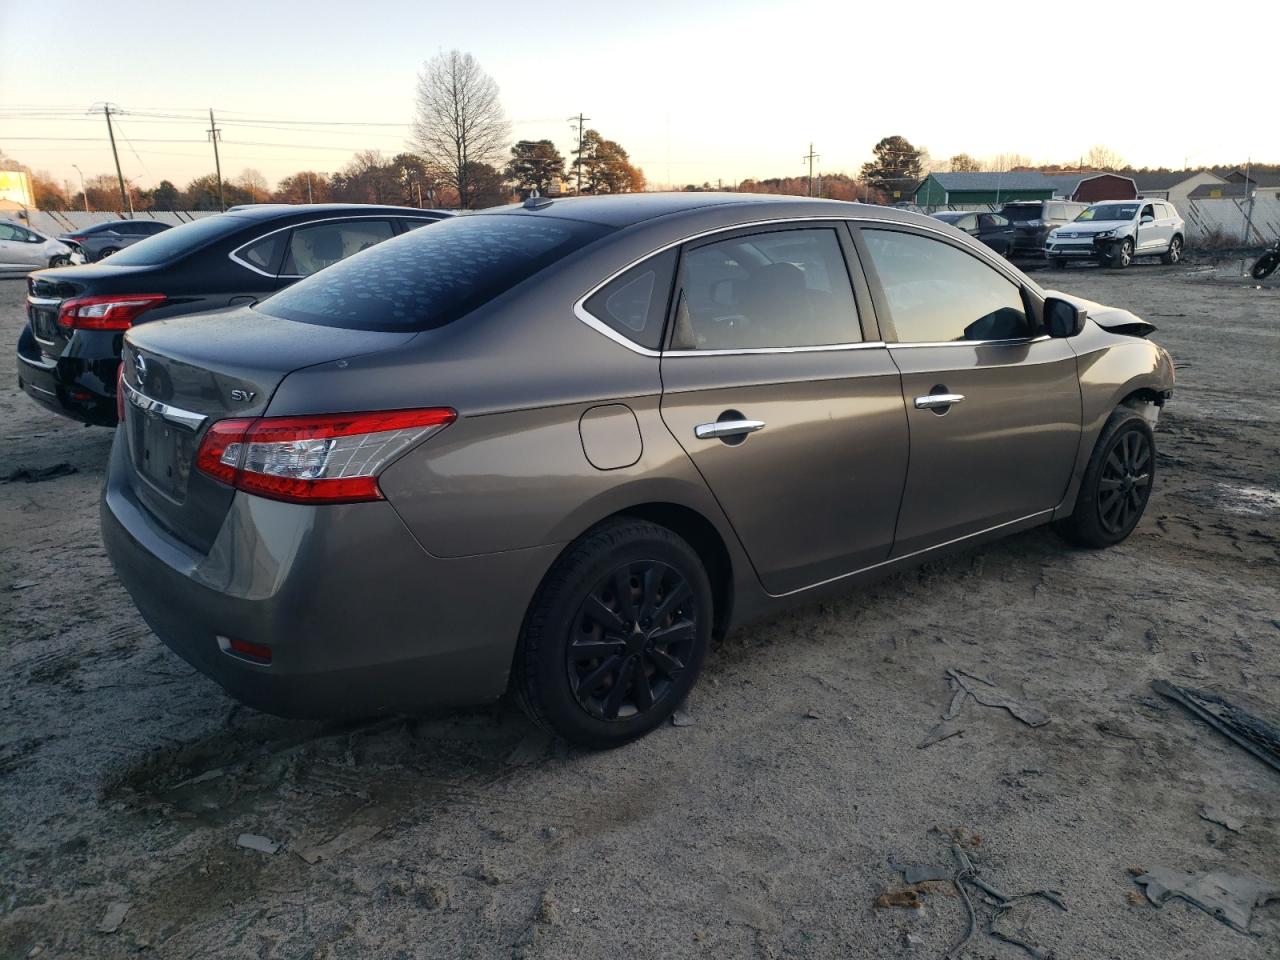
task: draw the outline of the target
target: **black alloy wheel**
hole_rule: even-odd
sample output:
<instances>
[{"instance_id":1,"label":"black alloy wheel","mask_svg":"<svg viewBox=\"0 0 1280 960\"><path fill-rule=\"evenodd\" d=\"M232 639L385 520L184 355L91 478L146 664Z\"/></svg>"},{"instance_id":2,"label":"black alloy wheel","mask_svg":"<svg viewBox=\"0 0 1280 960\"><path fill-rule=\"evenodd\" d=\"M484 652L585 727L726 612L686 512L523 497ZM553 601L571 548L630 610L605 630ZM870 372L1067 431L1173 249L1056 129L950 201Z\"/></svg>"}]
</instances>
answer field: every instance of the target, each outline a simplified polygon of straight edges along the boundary
<instances>
[{"instance_id":1,"label":"black alloy wheel","mask_svg":"<svg viewBox=\"0 0 1280 960\"><path fill-rule=\"evenodd\" d=\"M690 659L698 634L698 611L693 592L683 575L672 566L654 559L624 563L602 579L586 595L571 626L572 636L566 650L569 684L579 705L595 718L607 721L626 720L663 706Z\"/></svg>"},{"instance_id":2,"label":"black alloy wheel","mask_svg":"<svg viewBox=\"0 0 1280 960\"><path fill-rule=\"evenodd\" d=\"M1126 535L1136 523L1144 509L1151 490L1152 470L1152 447L1146 435L1139 431L1125 431L1118 436L1104 459L1098 485L1097 503L1099 520L1103 529L1113 535Z\"/></svg>"}]
</instances>

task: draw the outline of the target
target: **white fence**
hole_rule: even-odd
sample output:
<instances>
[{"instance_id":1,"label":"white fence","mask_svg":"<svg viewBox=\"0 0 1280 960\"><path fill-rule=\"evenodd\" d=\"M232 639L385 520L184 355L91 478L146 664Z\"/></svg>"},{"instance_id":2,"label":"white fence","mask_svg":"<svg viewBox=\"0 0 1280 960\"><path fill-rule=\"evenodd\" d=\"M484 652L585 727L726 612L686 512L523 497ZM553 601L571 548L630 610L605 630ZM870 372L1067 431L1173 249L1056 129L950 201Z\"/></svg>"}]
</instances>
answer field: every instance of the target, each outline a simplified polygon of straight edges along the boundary
<instances>
[{"instance_id":1,"label":"white fence","mask_svg":"<svg viewBox=\"0 0 1280 960\"><path fill-rule=\"evenodd\" d=\"M1269 189L1257 191L1253 198L1214 198L1190 200L1185 210L1181 211L1187 223L1188 240L1192 243L1213 236L1220 236L1228 242L1243 247L1261 246L1273 242L1280 234L1280 191Z\"/></svg>"},{"instance_id":2,"label":"white fence","mask_svg":"<svg viewBox=\"0 0 1280 960\"><path fill-rule=\"evenodd\" d=\"M58 211L45 211L31 210L29 223L34 229L53 236L75 231L98 223L122 219L118 214L110 212ZM154 220L175 225L215 214L217 211L140 211L135 214L134 219ZM16 219L16 214L11 212L1 215Z\"/></svg>"}]
</instances>

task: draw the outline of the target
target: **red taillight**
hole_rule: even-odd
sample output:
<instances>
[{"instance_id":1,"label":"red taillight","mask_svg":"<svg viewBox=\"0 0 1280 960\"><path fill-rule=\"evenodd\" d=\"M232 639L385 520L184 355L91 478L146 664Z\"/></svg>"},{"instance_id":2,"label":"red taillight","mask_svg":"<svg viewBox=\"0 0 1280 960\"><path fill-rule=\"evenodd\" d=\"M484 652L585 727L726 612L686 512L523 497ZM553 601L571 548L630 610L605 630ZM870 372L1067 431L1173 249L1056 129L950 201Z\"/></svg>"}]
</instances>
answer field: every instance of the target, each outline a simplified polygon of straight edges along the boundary
<instances>
[{"instance_id":1,"label":"red taillight","mask_svg":"<svg viewBox=\"0 0 1280 960\"><path fill-rule=\"evenodd\" d=\"M213 423L202 439L196 458L196 467L206 474L246 492L273 499L303 503L341 503L382 499L376 477L383 467L407 448L455 421L457 412L449 408L425 408L421 409L308 416L226 420Z\"/></svg>"},{"instance_id":2,"label":"red taillight","mask_svg":"<svg viewBox=\"0 0 1280 960\"><path fill-rule=\"evenodd\" d=\"M65 300L61 303L57 320L58 325L66 329L107 330L127 330L140 314L163 303L167 298L161 294L140 294L136 295L113 295L78 297Z\"/></svg>"}]
</instances>

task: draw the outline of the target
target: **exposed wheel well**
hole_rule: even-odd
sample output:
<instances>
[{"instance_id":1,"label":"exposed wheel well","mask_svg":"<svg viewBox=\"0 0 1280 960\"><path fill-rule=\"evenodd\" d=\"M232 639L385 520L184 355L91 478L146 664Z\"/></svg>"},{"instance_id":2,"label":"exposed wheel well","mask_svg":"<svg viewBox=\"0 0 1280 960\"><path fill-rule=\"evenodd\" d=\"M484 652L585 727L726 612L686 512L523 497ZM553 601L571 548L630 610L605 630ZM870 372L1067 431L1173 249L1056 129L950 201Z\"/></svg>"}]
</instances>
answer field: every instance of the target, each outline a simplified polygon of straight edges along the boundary
<instances>
[{"instance_id":1,"label":"exposed wheel well","mask_svg":"<svg viewBox=\"0 0 1280 960\"><path fill-rule=\"evenodd\" d=\"M1139 388L1128 395L1120 402L1120 406L1128 406L1139 410L1143 404L1163 405L1164 399L1162 393L1150 388Z\"/></svg>"},{"instance_id":2,"label":"exposed wheel well","mask_svg":"<svg viewBox=\"0 0 1280 960\"><path fill-rule=\"evenodd\" d=\"M717 636L722 635L729 621L733 600L733 571L730 556L723 540L715 526L697 511L677 504L665 502L653 502L630 507L614 515L640 518L670 529L689 543L702 559L712 586L715 608L714 631Z\"/></svg>"}]
</instances>

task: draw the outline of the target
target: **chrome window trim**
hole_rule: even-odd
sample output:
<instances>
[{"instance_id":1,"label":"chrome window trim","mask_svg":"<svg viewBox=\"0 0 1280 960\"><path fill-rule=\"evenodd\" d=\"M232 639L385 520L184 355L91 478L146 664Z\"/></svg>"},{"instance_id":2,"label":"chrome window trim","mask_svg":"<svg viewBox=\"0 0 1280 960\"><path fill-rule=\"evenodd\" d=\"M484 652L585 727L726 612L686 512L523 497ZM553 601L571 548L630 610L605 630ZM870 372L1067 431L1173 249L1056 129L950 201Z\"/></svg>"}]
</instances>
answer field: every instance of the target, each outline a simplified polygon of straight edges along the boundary
<instances>
[{"instance_id":1,"label":"chrome window trim","mask_svg":"<svg viewBox=\"0 0 1280 960\"><path fill-rule=\"evenodd\" d=\"M389 223L398 216L389 214L362 214L348 216L338 216L300 222L283 226L259 235L237 247L227 255L230 260L262 276L272 279L300 279L303 275L270 274L253 265L239 256L240 252L262 240L281 232L322 223L355 220L385 220ZM393 232L390 239L398 235Z\"/></svg>"},{"instance_id":2,"label":"chrome window trim","mask_svg":"<svg viewBox=\"0 0 1280 960\"><path fill-rule=\"evenodd\" d=\"M146 396L122 379L121 385L125 391L126 399L145 413L157 416L166 421L197 432L208 418L204 415L170 405Z\"/></svg>"},{"instance_id":3,"label":"chrome window trim","mask_svg":"<svg viewBox=\"0 0 1280 960\"><path fill-rule=\"evenodd\" d=\"M888 343L887 347L892 350L906 348L971 346L988 345L1027 345L1051 339L1047 334L1042 334L1032 338L1019 338L976 340L939 341L931 342L896 342Z\"/></svg>"},{"instance_id":4,"label":"chrome window trim","mask_svg":"<svg viewBox=\"0 0 1280 960\"><path fill-rule=\"evenodd\" d=\"M601 289L623 274L647 260L670 249L714 235L759 227L776 226L798 223L818 223L875 224L884 228L906 227L955 241L954 232L937 229L927 225L886 220L864 216L857 217L825 215L818 216L783 217L753 221L711 228L662 245L636 258L592 287L573 303L573 312L577 319L592 329L637 354L650 358L808 352L903 346L964 345L1028 341L963 341L935 344L903 344L881 341L798 347L754 348L709 351L691 350L662 351L649 349L634 342L586 310L585 303ZM984 254L979 259L1019 286L1026 282L1036 286L1029 278L1016 278L1005 265L985 257L986 250L972 252Z\"/></svg>"}]
</instances>

